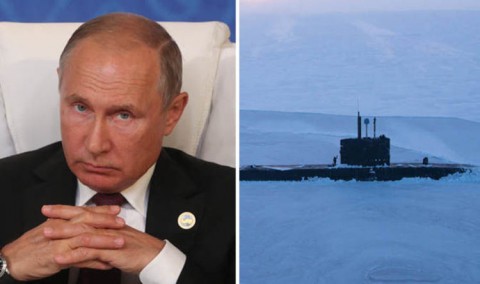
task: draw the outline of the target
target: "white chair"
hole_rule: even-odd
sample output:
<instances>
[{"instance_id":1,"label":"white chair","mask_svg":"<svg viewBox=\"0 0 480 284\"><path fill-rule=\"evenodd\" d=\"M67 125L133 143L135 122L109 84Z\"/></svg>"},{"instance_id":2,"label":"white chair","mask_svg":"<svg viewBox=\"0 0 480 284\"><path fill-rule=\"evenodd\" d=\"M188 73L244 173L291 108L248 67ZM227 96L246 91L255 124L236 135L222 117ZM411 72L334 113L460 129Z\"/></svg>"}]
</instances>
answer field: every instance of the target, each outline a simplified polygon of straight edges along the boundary
<instances>
[{"instance_id":1,"label":"white chair","mask_svg":"<svg viewBox=\"0 0 480 284\"><path fill-rule=\"evenodd\" d=\"M56 71L59 56L69 37L80 23L53 23L41 24L0 22L0 157L6 156L35 149L51 143L60 140L58 86ZM183 91L189 92L189 104L174 132L165 141L165 145L177 148L203 159L235 167L235 117L235 45L228 41L230 33L227 25L217 22L193 23L171 22L161 22L180 47L184 59Z\"/></svg>"}]
</instances>

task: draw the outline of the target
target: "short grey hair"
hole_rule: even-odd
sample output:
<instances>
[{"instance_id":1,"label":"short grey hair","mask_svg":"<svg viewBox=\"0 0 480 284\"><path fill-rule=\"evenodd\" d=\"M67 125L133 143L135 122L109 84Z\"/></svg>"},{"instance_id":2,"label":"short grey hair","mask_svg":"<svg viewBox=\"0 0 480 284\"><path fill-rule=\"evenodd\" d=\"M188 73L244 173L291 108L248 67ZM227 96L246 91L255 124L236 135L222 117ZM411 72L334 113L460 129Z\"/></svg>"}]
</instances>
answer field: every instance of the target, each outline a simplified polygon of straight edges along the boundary
<instances>
[{"instance_id":1,"label":"short grey hair","mask_svg":"<svg viewBox=\"0 0 480 284\"><path fill-rule=\"evenodd\" d=\"M181 92L182 80L182 58L180 50L177 44L163 27L154 21L138 15L127 13L110 13L90 20L81 25L72 35L66 45L60 57L59 67L60 71L60 82L62 69L65 64L70 53L79 42L83 39L95 36L102 36L110 40L114 43L119 36L126 37L132 42L140 43L157 50L160 64L159 90L163 96L164 107L168 106L172 99Z\"/></svg>"}]
</instances>

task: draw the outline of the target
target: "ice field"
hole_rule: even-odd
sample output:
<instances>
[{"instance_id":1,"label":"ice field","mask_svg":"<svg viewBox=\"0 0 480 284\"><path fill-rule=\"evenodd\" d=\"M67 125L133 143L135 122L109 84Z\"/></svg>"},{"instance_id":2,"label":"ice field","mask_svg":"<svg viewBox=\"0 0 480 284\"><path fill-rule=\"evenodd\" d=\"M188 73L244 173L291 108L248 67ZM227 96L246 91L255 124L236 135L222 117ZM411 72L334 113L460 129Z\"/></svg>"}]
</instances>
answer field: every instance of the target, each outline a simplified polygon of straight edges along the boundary
<instances>
[{"instance_id":1,"label":"ice field","mask_svg":"<svg viewBox=\"0 0 480 284\"><path fill-rule=\"evenodd\" d=\"M335 182L324 180L300 182L241 182L241 229L240 233L241 249L241 283L446 283L480 283L480 176L478 172L467 176L451 178L439 181L412 179L395 182Z\"/></svg>"}]
</instances>

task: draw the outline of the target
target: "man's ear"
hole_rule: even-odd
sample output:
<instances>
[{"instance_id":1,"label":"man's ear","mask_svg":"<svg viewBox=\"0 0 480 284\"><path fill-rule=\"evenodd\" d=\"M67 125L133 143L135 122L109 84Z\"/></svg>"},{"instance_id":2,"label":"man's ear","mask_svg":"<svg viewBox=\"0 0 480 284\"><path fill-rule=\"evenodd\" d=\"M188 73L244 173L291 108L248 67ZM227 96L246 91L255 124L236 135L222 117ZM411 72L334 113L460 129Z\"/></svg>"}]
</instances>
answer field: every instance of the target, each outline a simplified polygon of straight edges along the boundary
<instances>
[{"instance_id":1,"label":"man's ear","mask_svg":"<svg viewBox=\"0 0 480 284\"><path fill-rule=\"evenodd\" d=\"M182 92L173 98L172 102L171 102L166 111L166 122L164 135L167 136L172 132L180 118L187 104L188 100L188 93L184 92Z\"/></svg>"}]
</instances>

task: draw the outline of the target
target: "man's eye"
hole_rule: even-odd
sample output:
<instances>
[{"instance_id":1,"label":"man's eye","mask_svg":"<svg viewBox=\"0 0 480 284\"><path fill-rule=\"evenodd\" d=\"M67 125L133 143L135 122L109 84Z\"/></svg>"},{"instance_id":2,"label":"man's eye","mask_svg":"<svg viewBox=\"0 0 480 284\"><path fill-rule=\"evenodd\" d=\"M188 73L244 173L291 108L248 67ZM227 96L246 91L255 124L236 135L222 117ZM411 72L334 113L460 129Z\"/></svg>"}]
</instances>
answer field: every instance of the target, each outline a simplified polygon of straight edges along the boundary
<instances>
[{"instance_id":1,"label":"man's eye","mask_svg":"<svg viewBox=\"0 0 480 284\"><path fill-rule=\"evenodd\" d=\"M130 114L128 113L119 113L118 116L119 119L123 120L127 120L131 118Z\"/></svg>"},{"instance_id":2,"label":"man's eye","mask_svg":"<svg viewBox=\"0 0 480 284\"><path fill-rule=\"evenodd\" d=\"M84 112L86 111L86 107L85 106L80 104L76 104L74 107L76 111L80 112Z\"/></svg>"}]
</instances>

